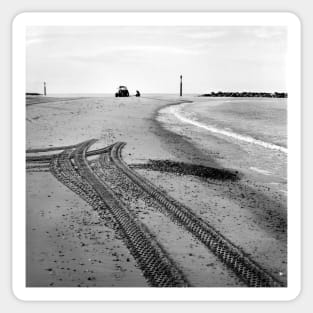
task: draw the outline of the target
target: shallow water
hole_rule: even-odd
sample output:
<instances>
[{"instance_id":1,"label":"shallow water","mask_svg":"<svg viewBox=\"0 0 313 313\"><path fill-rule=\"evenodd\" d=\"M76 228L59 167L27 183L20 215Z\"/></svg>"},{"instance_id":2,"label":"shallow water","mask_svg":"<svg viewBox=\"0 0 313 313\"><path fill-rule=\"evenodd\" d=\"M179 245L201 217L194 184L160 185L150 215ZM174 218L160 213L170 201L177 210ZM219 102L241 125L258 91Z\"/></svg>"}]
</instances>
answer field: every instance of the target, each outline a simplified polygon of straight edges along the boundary
<instances>
[{"instance_id":1,"label":"shallow water","mask_svg":"<svg viewBox=\"0 0 313 313\"><path fill-rule=\"evenodd\" d=\"M249 141L252 143L264 145L267 148L280 150L286 152L283 148L287 148L287 103L286 99L269 99L265 98L257 99L236 99L232 98L227 100L219 100L204 102L195 102L191 105L185 104L175 108L184 118L189 118L200 123L217 131L224 132L225 135L236 137L241 140Z\"/></svg>"},{"instance_id":2,"label":"shallow water","mask_svg":"<svg viewBox=\"0 0 313 313\"><path fill-rule=\"evenodd\" d=\"M167 110L183 122L191 124L197 127L202 128L213 133L217 133L228 137L232 137L238 140L243 141L262 146L266 148L281 151L287 153L287 150L284 146L269 142L272 141L281 143L286 141L283 137L283 130L274 124L272 128L263 121L259 123L261 125L251 125L252 121L241 121L237 118L232 117L232 120L227 120L223 118L219 120L206 116L205 112L200 112L202 111L188 113L188 111L184 110L185 104L180 107L176 107L172 106ZM227 121L229 125L233 124L238 124L228 128ZM268 130L275 128L273 134ZM256 139L258 138L262 138L264 140ZM238 118L242 118L243 114Z\"/></svg>"},{"instance_id":3,"label":"shallow water","mask_svg":"<svg viewBox=\"0 0 313 313\"><path fill-rule=\"evenodd\" d=\"M286 187L287 171L287 99L262 98L195 98L193 103L186 103L170 106L160 110L158 118L163 125L170 130L185 135L188 133L188 139L209 149L220 149L223 166L227 166L239 169L243 171L249 171L270 179L275 177L274 181L282 182ZM220 142L220 144L212 145L212 140L215 136Z\"/></svg>"}]
</instances>

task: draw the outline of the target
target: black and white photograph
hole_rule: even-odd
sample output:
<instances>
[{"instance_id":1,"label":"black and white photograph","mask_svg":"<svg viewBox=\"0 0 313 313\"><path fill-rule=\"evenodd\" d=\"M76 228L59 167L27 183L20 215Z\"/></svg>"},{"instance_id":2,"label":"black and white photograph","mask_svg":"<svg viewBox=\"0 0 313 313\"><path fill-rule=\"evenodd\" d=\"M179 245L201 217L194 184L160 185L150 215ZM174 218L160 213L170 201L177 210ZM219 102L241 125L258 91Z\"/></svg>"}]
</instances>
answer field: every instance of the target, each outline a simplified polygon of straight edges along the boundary
<instances>
[{"instance_id":1,"label":"black and white photograph","mask_svg":"<svg viewBox=\"0 0 313 313\"><path fill-rule=\"evenodd\" d=\"M135 25L58 25L26 25L25 30L25 185L25 288L90 287L190 287L227 288L289 288L288 263L289 193L288 170L288 117L290 104L287 78L288 58L288 26L283 24L272 25L244 24L190 25L187 20L185 25Z\"/></svg>"}]
</instances>

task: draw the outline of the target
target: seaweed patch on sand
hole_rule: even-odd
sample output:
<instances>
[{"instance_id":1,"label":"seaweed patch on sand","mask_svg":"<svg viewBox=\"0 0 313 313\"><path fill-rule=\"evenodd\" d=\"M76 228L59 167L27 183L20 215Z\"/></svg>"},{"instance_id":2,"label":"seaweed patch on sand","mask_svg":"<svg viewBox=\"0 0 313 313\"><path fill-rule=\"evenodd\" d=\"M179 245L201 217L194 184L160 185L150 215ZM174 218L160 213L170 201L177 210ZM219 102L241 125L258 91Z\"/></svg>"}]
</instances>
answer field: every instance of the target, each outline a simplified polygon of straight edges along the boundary
<instances>
[{"instance_id":1,"label":"seaweed patch on sand","mask_svg":"<svg viewBox=\"0 0 313 313\"><path fill-rule=\"evenodd\" d=\"M223 181L226 180L235 181L240 180L242 175L237 171L229 169L223 169L194 164L181 162L177 162L169 160L149 160L149 162L145 164L134 164L130 165L131 168L136 169L143 169L163 172L174 173L181 175L191 175L206 179L214 179Z\"/></svg>"}]
</instances>

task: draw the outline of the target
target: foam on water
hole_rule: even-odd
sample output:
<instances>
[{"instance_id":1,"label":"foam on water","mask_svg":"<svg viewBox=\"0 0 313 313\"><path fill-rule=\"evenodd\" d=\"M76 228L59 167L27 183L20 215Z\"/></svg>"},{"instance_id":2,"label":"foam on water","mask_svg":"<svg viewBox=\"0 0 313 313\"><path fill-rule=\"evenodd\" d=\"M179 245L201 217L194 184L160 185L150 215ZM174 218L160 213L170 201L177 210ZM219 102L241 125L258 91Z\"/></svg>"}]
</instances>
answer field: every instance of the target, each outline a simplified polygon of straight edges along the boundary
<instances>
[{"instance_id":1,"label":"foam on water","mask_svg":"<svg viewBox=\"0 0 313 313\"><path fill-rule=\"evenodd\" d=\"M170 106L161 110L162 113L168 113L173 114L176 118L185 123L191 124L197 127L204 129L213 133L216 133L242 141L261 146L268 149L277 150L287 154L287 148L277 145L260 140L253 138L253 137L236 133L229 130L216 128L216 127L204 124L188 117L184 116L181 110L184 106L184 104L180 105L176 105Z\"/></svg>"},{"instance_id":2,"label":"foam on water","mask_svg":"<svg viewBox=\"0 0 313 313\"><path fill-rule=\"evenodd\" d=\"M250 167L250 169L256 172L260 173L264 175L271 175L272 173L266 170L261 169L256 167Z\"/></svg>"}]
</instances>

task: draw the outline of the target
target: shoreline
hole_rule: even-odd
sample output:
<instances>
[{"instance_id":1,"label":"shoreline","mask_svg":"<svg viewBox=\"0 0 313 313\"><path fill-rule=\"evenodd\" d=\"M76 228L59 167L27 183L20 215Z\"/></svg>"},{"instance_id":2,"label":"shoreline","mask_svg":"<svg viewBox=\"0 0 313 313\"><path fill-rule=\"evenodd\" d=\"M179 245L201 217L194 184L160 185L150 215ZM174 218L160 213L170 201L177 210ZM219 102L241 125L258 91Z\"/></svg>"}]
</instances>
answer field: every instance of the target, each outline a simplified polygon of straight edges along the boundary
<instances>
[{"instance_id":1,"label":"shoreline","mask_svg":"<svg viewBox=\"0 0 313 313\"><path fill-rule=\"evenodd\" d=\"M273 143L261 140L248 135L245 135L241 134L221 128L214 127L210 125L205 124L192 119L185 116L179 111L175 110L173 110L172 106L169 106L171 112L170 113L176 117L176 118L185 123L188 124L204 129L212 133L214 133L233 138L237 140L261 146L268 149L277 150L283 152L287 154L287 147L285 146L278 145ZM181 103L182 104L185 102Z\"/></svg>"},{"instance_id":2,"label":"shoreline","mask_svg":"<svg viewBox=\"0 0 313 313\"><path fill-rule=\"evenodd\" d=\"M187 137L182 136L164 127L164 125L157 119L159 112L165 108L173 106L177 106L183 103L193 103L189 100L183 100L176 103L168 103L156 109L153 114L152 122L156 129L155 133L159 136L161 141L166 145L167 145L169 150L181 161L186 161L199 160L200 164L213 167L220 168L217 162L213 158L209 159L205 153L199 149L197 147L194 143L190 142ZM184 148L184 156L181 155L181 150L177 151L172 143L178 143L179 141ZM183 159L179 158L183 157Z\"/></svg>"},{"instance_id":3,"label":"shoreline","mask_svg":"<svg viewBox=\"0 0 313 313\"><path fill-rule=\"evenodd\" d=\"M266 140L266 137L258 136L257 131L253 137L244 130L240 129L236 131L236 127L224 122L220 125L212 118L207 119L197 116L197 108L202 110L205 101L200 102L194 101L196 110L194 114L191 108L182 103L180 108L175 108L175 104L171 109L171 105L160 108L155 116L162 128L170 132L188 139L192 143L194 147L200 148L206 154L211 150L219 153L211 153L219 167L233 167L251 176L249 172L253 171L255 175L251 175L255 178L261 173L266 182L265 176L269 176L268 182L273 178L275 183L280 183L280 176L282 180L286 180L286 166L288 149L282 144L273 143L270 139ZM216 99L217 103L210 103L208 107L214 108L218 105L225 105L224 101L220 103L220 99ZM236 159L246 159L246 163L233 162L226 156L231 156ZM270 159L266 159L271 156L276 163L274 167L265 166ZM180 111L186 109L186 116ZM277 170L273 171L270 168L275 168L278 166ZM232 100L227 99L227 104ZM252 155L247 158L248 154ZM260 158L260 162L256 161ZM252 161L254 156L255 161ZM238 100L234 98L234 101Z\"/></svg>"}]
</instances>

